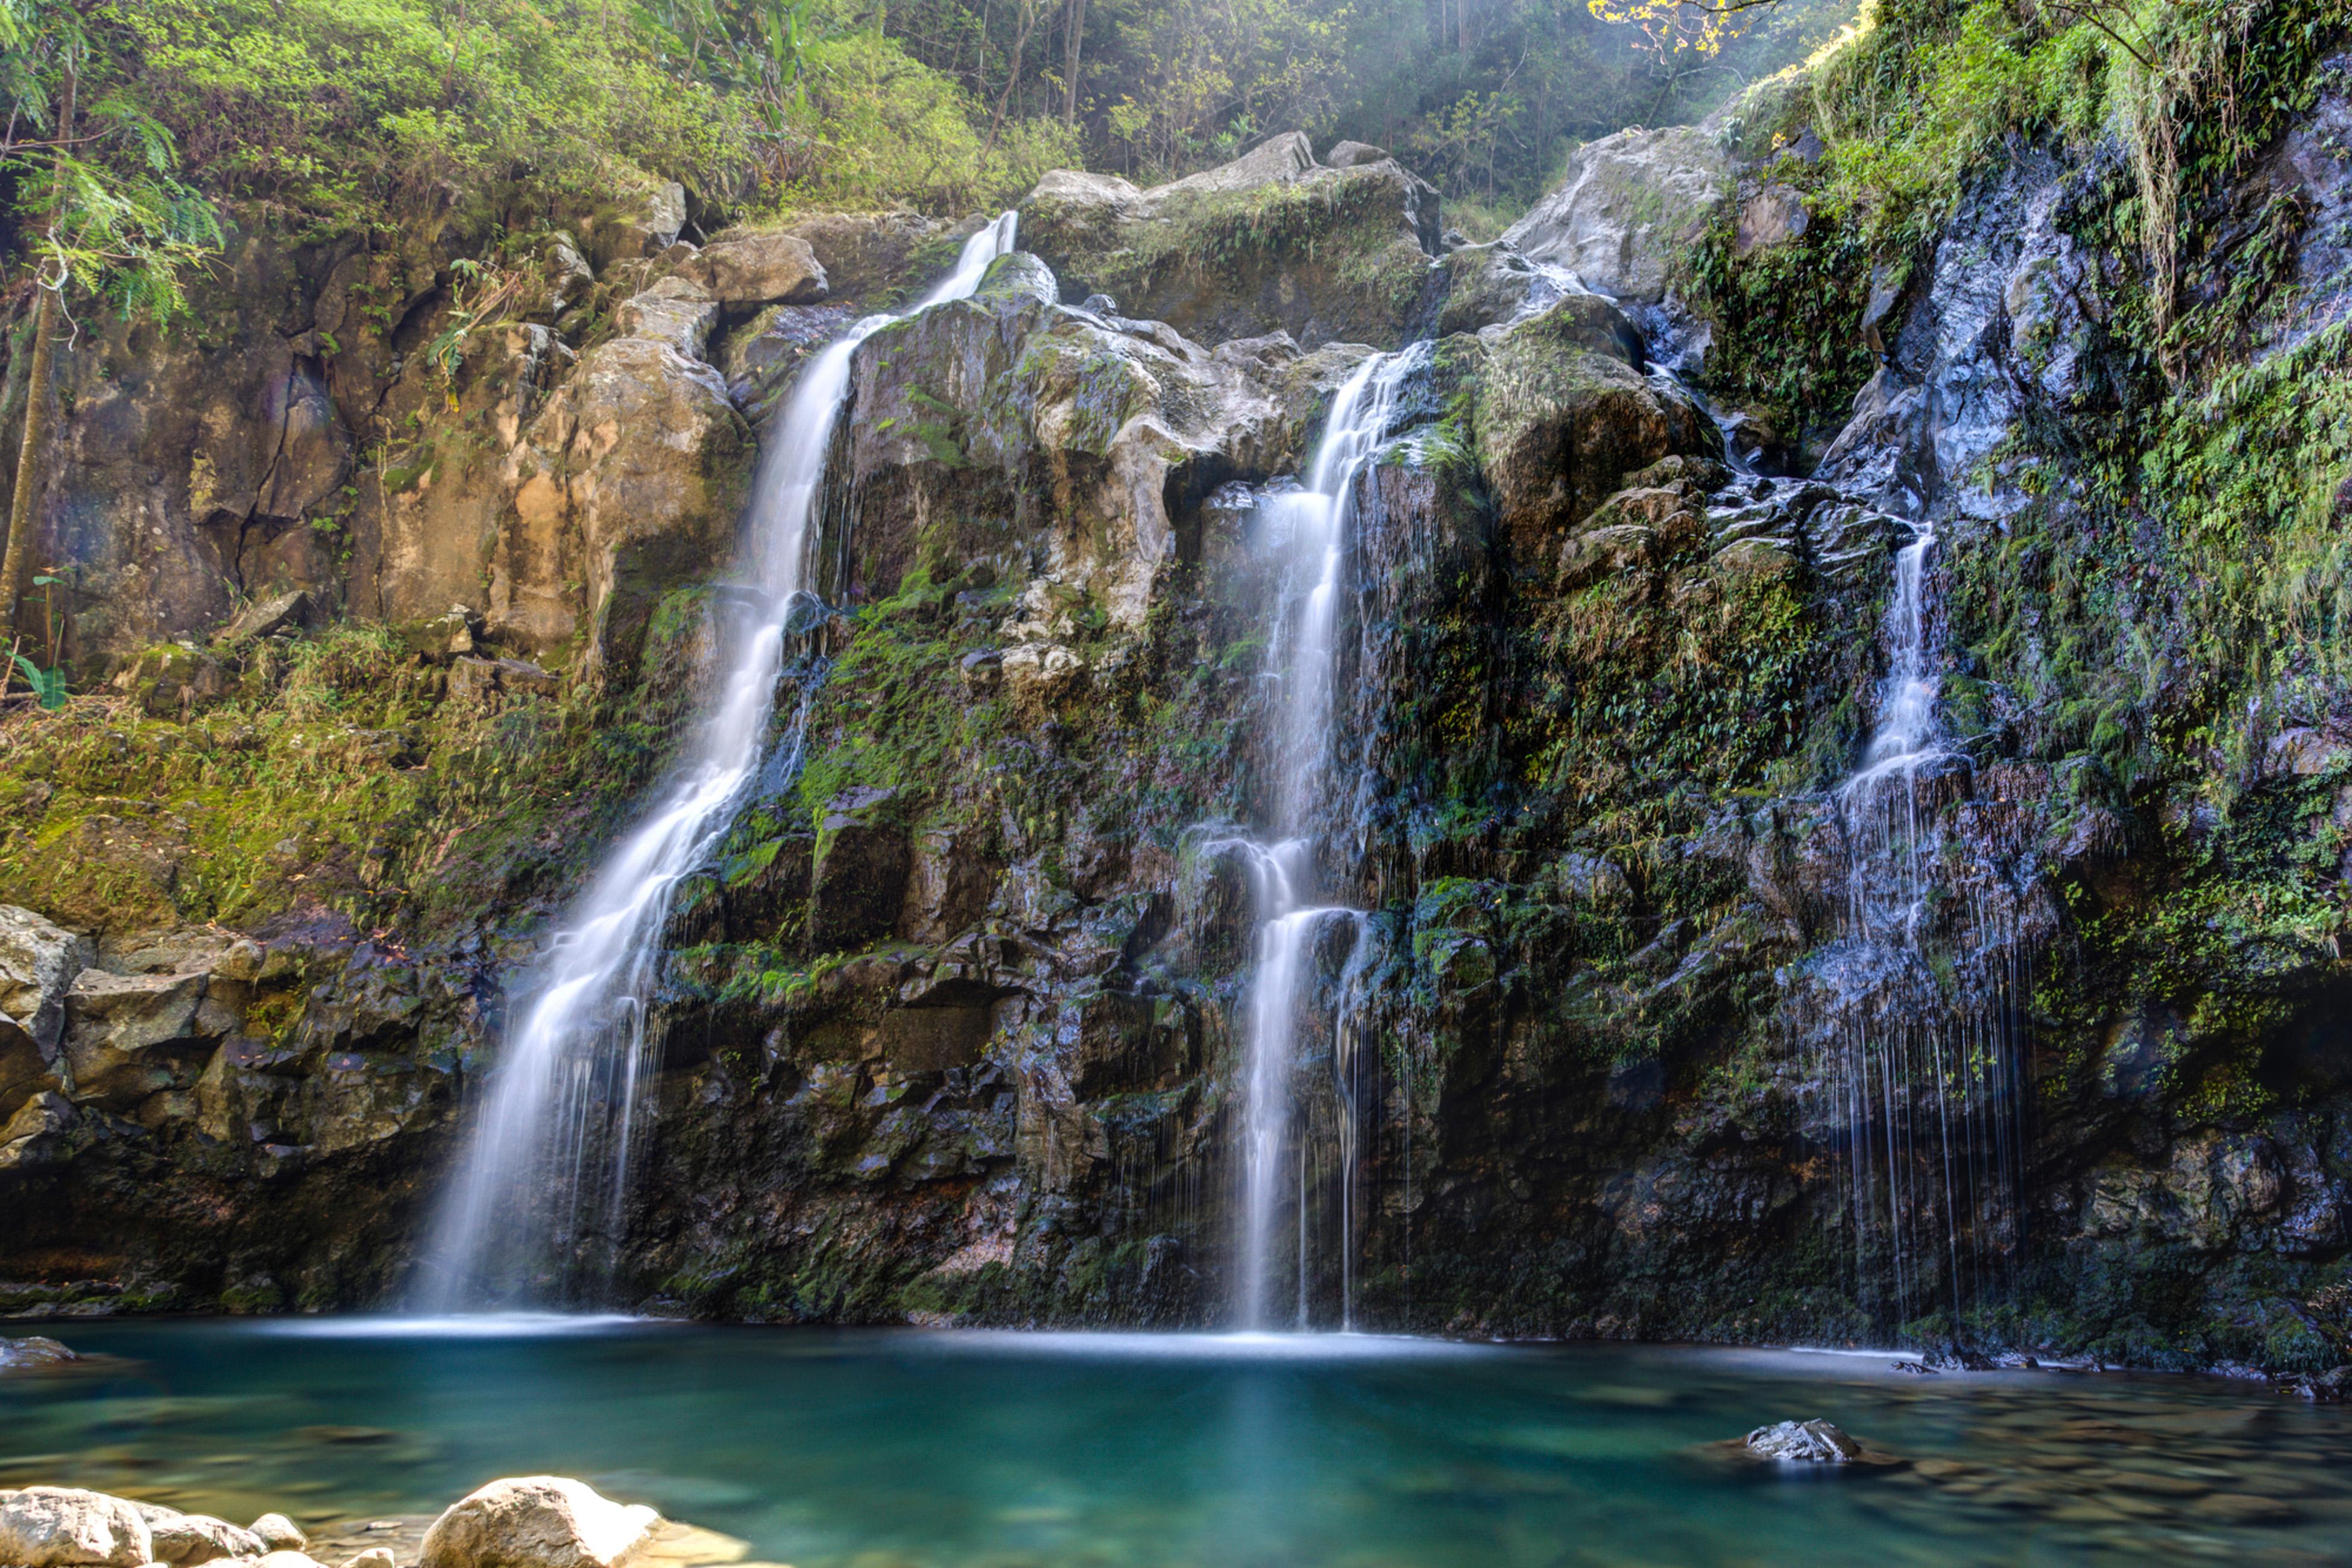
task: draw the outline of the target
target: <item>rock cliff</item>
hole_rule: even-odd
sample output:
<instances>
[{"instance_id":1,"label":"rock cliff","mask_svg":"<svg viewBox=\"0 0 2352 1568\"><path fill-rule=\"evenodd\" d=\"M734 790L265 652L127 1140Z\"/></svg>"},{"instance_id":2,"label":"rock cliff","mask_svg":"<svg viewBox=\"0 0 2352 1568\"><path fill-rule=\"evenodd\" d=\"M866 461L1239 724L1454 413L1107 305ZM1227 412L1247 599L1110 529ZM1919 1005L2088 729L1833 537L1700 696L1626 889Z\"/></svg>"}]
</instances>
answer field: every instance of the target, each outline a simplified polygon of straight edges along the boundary
<instances>
[{"instance_id":1,"label":"rock cliff","mask_svg":"<svg viewBox=\"0 0 2352 1568\"><path fill-rule=\"evenodd\" d=\"M1278 137L1223 171L1148 191L1098 175L1049 176L979 293L868 337L830 470L823 586L791 669L800 765L768 779L671 915L650 1142L605 1291L667 1310L758 1319L1206 1324L1226 1312L1253 895L1233 837L1269 800L1268 534L1251 493L1299 471L1334 391L1370 350L1432 340L1404 387L1403 440L1361 476L1339 619L1341 798L1318 827L1326 880L1370 916L1368 969L1322 977L1370 998L1347 1037L1313 1033L1295 1077L1318 1164L1303 1166L1313 1315L1405 1330L1738 1339L1913 1336L2169 1364L2333 1365L2346 1324L2323 1304L2351 1243L2352 1101L2335 1026L2352 762L2332 685L2304 682L2252 750L2129 770L2049 693L2053 662L2087 658L2076 565L2113 525L2068 448L2141 374L2114 322L2131 269L2086 216L2123 199L2117 152L2016 144L1974 181L1911 276L1872 292L1882 361L1832 441L1754 444L1726 382L1734 447L1686 382L1756 350L1689 271L1707 245L1765 266L1824 242L1790 162L1717 127L1610 138L1497 246L1443 240L1431 193L1392 160ZM79 348L52 538L78 568L71 656L117 695L7 716L0 937L1 1305L340 1307L396 1292L471 1080L494 1061L508 995L586 863L656 772L709 673L709 622L762 417L807 346L919 285L958 225L834 217L696 246L653 211L626 236L551 235L547 303L433 357L466 292L461 226L399 256L316 254L248 235L203 335ZM1847 787L1885 725L1905 548L1933 535L1916 590L1940 739L1895 844ZM2346 112L2335 88L2289 129L2260 176L2328 211L2352 184L2315 127ZM2347 293L2341 252L2314 241L2292 263L2304 313L2248 361L2313 352ZM2198 582L2150 569L2113 613L2210 618ZM299 590L310 616L229 626L237 601ZM2161 727L2166 675L2105 720ZM1863 1131L1905 1136L1881 1166Z\"/></svg>"}]
</instances>

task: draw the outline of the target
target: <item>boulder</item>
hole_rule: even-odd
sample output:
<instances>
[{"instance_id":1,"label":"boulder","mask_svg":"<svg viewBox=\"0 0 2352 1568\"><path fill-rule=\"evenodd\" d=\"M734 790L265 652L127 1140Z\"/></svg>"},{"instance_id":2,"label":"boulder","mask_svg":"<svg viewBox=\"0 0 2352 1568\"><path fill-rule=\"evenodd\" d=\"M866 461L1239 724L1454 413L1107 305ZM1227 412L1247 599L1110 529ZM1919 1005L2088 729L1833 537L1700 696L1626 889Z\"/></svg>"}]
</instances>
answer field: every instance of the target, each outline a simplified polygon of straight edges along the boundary
<instances>
[{"instance_id":1,"label":"boulder","mask_svg":"<svg viewBox=\"0 0 2352 1568\"><path fill-rule=\"evenodd\" d=\"M1860 1446L1840 1428L1826 1420L1800 1421L1788 1420L1752 1430L1745 1440L1747 1449L1757 1457L1783 1462L1840 1464L1853 1462L1863 1457Z\"/></svg>"},{"instance_id":2,"label":"boulder","mask_svg":"<svg viewBox=\"0 0 2352 1568\"><path fill-rule=\"evenodd\" d=\"M1712 570L1727 577L1768 580L1788 576L1795 570L1798 561L1788 545L1760 537L1736 540L1715 553L1710 563Z\"/></svg>"},{"instance_id":3,"label":"boulder","mask_svg":"<svg viewBox=\"0 0 2352 1568\"><path fill-rule=\"evenodd\" d=\"M614 262L654 256L676 243L688 220L686 192L678 182L625 173L612 195L583 224L580 235L599 275Z\"/></svg>"},{"instance_id":4,"label":"boulder","mask_svg":"<svg viewBox=\"0 0 2352 1568\"><path fill-rule=\"evenodd\" d=\"M541 254L546 265L550 288L543 309L545 319L553 322L587 297L594 283L594 272L582 255L572 235L559 230L549 236Z\"/></svg>"},{"instance_id":5,"label":"boulder","mask_svg":"<svg viewBox=\"0 0 2352 1568\"><path fill-rule=\"evenodd\" d=\"M155 1561L184 1568L225 1558L257 1559L270 1549L257 1533L211 1516L187 1513L142 1501L135 1504L149 1524Z\"/></svg>"},{"instance_id":6,"label":"boulder","mask_svg":"<svg viewBox=\"0 0 2352 1568\"><path fill-rule=\"evenodd\" d=\"M10 1117L43 1086L56 1087L54 1074L64 1029L67 995L76 977L96 956L89 938L65 930L37 914L16 906L0 904L0 1118Z\"/></svg>"},{"instance_id":7,"label":"boulder","mask_svg":"<svg viewBox=\"0 0 2352 1568\"><path fill-rule=\"evenodd\" d=\"M419 1568L616 1568L647 1542L662 1521L652 1508L612 1502L578 1480L551 1475L494 1480L450 1507L432 1524L424 1540Z\"/></svg>"},{"instance_id":8,"label":"boulder","mask_svg":"<svg viewBox=\"0 0 2352 1568\"><path fill-rule=\"evenodd\" d=\"M1296 131L1272 138L1230 163L1146 190L1114 176L1055 170L1021 204L1021 243L1048 262L1069 302L1100 292L1118 299L1130 317L1163 321L1186 337L1210 345L1282 329L1307 347L1335 340L1396 346L1406 340L1420 315L1439 235L1439 204L1435 190L1389 158L1330 168L1316 162L1306 136Z\"/></svg>"},{"instance_id":9,"label":"boulder","mask_svg":"<svg viewBox=\"0 0 2352 1568\"><path fill-rule=\"evenodd\" d=\"M61 1093L45 1090L26 1100L0 1130L0 1171L31 1168L52 1163L59 1155L62 1137L79 1123L79 1113Z\"/></svg>"},{"instance_id":10,"label":"boulder","mask_svg":"<svg viewBox=\"0 0 2352 1568\"><path fill-rule=\"evenodd\" d=\"M1476 455L1496 502L1503 535L1522 568L1548 564L1569 524L1585 517L1634 473L1674 454L1719 455L1720 433L1689 396L1670 382L1643 376L1620 355L1612 308L1580 294L1500 335L1486 350L1471 429Z\"/></svg>"},{"instance_id":11,"label":"boulder","mask_svg":"<svg viewBox=\"0 0 2352 1568\"><path fill-rule=\"evenodd\" d=\"M1441 266L1446 292L1435 323L1439 338L1511 324L1550 308L1568 294L1586 292L1563 269L1537 266L1502 242L1456 247L1446 255ZM1644 361L1645 346L1638 329L1601 296L1587 296L1594 303L1584 308L1594 323L1605 324L1614 346L1605 350L1637 366Z\"/></svg>"},{"instance_id":12,"label":"boulder","mask_svg":"<svg viewBox=\"0 0 2352 1568\"><path fill-rule=\"evenodd\" d=\"M1310 141L1304 132L1293 131L1274 135L1234 160L1151 189L1145 199L1153 205L1165 206L1171 198L1188 195L1241 193L1269 185L1292 183L1320 168L1313 153Z\"/></svg>"},{"instance_id":13,"label":"boulder","mask_svg":"<svg viewBox=\"0 0 2352 1568\"><path fill-rule=\"evenodd\" d=\"M1328 150L1323 160L1331 168L1347 169L1387 160L1391 156L1385 150L1355 141L1341 141Z\"/></svg>"},{"instance_id":14,"label":"boulder","mask_svg":"<svg viewBox=\"0 0 2352 1568\"><path fill-rule=\"evenodd\" d=\"M225 643L268 636L283 629L308 624L314 612L312 597L307 590L293 590L257 601L239 612L215 637L215 642Z\"/></svg>"},{"instance_id":15,"label":"boulder","mask_svg":"<svg viewBox=\"0 0 2352 1568\"><path fill-rule=\"evenodd\" d=\"M1591 288L1628 303L1658 303L1672 286L1675 266L1733 197L1730 160L1708 135L1692 127L1650 130L1630 130L1584 145L1571 155L1563 182L1504 234L1503 239L1528 258L1568 268Z\"/></svg>"},{"instance_id":16,"label":"boulder","mask_svg":"<svg viewBox=\"0 0 2352 1568\"><path fill-rule=\"evenodd\" d=\"M2333 772L2352 759L2352 747L2313 728L2293 727L2282 731L2265 744L2259 766L2260 776L2265 780L2310 778Z\"/></svg>"},{"instance_id":17,"label":"boulder","mask_svg":"<svg viewBox=\"0 0 2352 1568\"><path fill-rule=\"evenodd\" d=\"M1581 531L1562 544L1559 565L1559 587L1571 591L1634 567L1651 565L1660 553L1661 544L1657 530L1641 524L1615 524Z\"/></svg>"},{"instance_id":18,"label":"boulder","mask_svg":"<svg viewBox=\"0 0 2352 1568\"><path fill-rule=\"evenodd\" d=\"M0 1563L15 1568L134 1568L154 1560L152 1538L147 1522L134 1504L95 1491L36 1485L0 1497Z\"/></svg>"},{"instance_id":19,"label":"boulder","mask_svg":"<svg viewBox=\"0 0 2352 1568\"><path fill-rule=\"evenodd\" d=\"M397 1568L394 1553L386 1547L369 1548L352 1556L340 1564L340 1568Z\"/></svg>"},{"instance_id":20,"label":"boulder","mask_svg":"<svg viewBox=\"0 0 2352 1568\"><path fill-rule=\"evenodd\" d=\"M741 310L774 304L806 304L826 297L829 279L806 239L786 231L745 234L723 238L704 248L683 267L680 275L700 285L723 308Z\"/></svg>"},{"instance_id":21,"label":"boulder","mask_svg":"<svg viewBox=\"0 0 2352 1568\"><path fill-rule=\"evenodd\" d=\"M753 434L731 404L719 372L662 341L625 336L592 350L535 421L519 459L512 515L492 573L489 622L536 646L561 643L587 622L593 632L585 668L633 667L654 601L669 587L707 575L729 557L756 451Z\"/></svg>"},{"instance_id":22,"label":"boulder","mask_svg":"<svg viewBox=\"0 0 2352 1568\"><path fill-rule=\"evenodd\" d=\"M1810 215L1801 192L1788 186L1767 183L1741 204L1735 227L1735 253L1743 257L1754 250L1785 245L1803 235L1810 225Z\"/></svg>"},{"instance_id":23,"label":"boulder","mask_svg":"<svg viewBox=\"0 0 2352 1568\"><path fill-rule=\"evenodd\" d=\"M60 1342L45 1336L30 1336L22 1338L0 1338L0 1375L56 1366L81 1359Z\"/></svg>"},{"instance_id":24,"label":"boulder","mask_svg":"<svg viewBox=\"0 0 2352 1568\"><path fill-rule=\"evenodd\" d=\"M623 301L614 310L614 326L623 335L666 344L686 359L698 361L705 357L710 335L720 319L719 306L709 289L690 277L679 275L661 279L647 289Z\"/></svg>"},{"instance_id":25,"label":"boulder","mask_svg":"<svg viewBox=\"0 0 2352 1568\"><path fill-rule=\"evenodd\" d=\"M978 225L978 218L961 225L909 213L818 214L794 220L779 231L807 243L834 298L871 298L884 304L891 294L918 289L929 281L925 260L931 259L934 247L967 235Z\"/></svg>"},{"instance_id":26,"label":"boulder","mask_svg":"<svg viewBox=\"0 0 2352 1568\"><path fill-rule=\"evenodd\" d=\"M299 1552L307 1548L308 1539L305 1533L282 1513L269 1512L256 1519L249 1531L271 1552L289 1551Z\"/></svg>"}]
</instances>

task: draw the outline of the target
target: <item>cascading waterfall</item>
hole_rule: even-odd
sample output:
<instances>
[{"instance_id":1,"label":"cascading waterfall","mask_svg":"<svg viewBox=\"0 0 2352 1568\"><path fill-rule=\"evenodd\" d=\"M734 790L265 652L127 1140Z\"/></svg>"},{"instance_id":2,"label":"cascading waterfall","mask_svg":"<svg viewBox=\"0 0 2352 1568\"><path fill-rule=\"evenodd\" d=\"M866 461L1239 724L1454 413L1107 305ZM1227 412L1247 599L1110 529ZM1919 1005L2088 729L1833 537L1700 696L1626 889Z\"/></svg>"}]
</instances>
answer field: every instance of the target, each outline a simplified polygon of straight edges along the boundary
<instances>
[{"instance_id":1,"label":"cascading waterfall","mask_svg":"<svg viewBox=\"0 0 2352 1568\"><path fill-rule=\"evenodd\" d=\"M1274 1315L1274 1257L1286 1220L1296 1245L1294 1326L1309 1325L1310 1151L1298 1130L1292 1080L1300 1051L1302 1024L1312 1012L1328 1011L1342 1113L1339 1135L1343 1326L1352 1326L1353 1051L1349 998L1362 973L1369 926L1362 911L1319 902L1315 830L1329 801L1335 732L1336 626L1357 481L1384 441L1403 381L1421 360L1423 345L1368 359L1337 392L1307 485L1261 500L1261 516L1288 561L1289 576L1275 601L1269 664L1276 685L1268 753L1275 773L1272 843L1234 843L1250 857L1260 921L1246 1014L1242 1112L1243 1192L1236 1260L1235 1318L1244 1329L1265 1329ZM1349 951L1337 998L1320 1006L1321 935L1335 922L1347 923Z\"/></svg>"},{"instance_id":2,"label":"cascading waterfall","mask_svg":"<svg viewBox=\"0 0 2352 1568\"><path fill-rule=\"evenodd\" d=\"M1881 1326L1897 1329L1925 1312L1948 1307L1954 1322L1992 1287L2015 1242L2021 1054L2012 1020L2019 946L2015 908L1988 841L1969 841L1946 830L1943 807L1968 791L1971 766L1943 732L1929 580L1937 533L1924 521L1898 550L1882 637L1888 655L1878 720L1857 768L1839 790L1836 803L1846 844L1844 931L1825 955L1816 978L1829 990L1828 1027L1816 1031L1813 1076L1844 1150L1843 1205L1853 1230L1858 1298Z\"/></svg>"},{"instance_id":3,"label":"cascading waterfall","mask_svg":"<svg viewBox=\"0 0 2352 1568\"><path fill-rule=\"evenodd\" d=\"M816 603L808 591L829 448L849 387L852 353L866 337L899 318L879 314L860 320L806 365L767 443L746 527L744 570L751 592L737 599L724 642L723 683L656 808L612 852L547 947L520 1026L512 1032L430 1239L419 1305L442 1312L571 1289L572 1264L584 1239L600 1234L614 1244L638 1136L640 1089L653 1067L646 1017L676 886L716 852L762 768L788 638L806 629ZM1013 247L1016 217L1009 211L967 241L954 272L915 308L971 296L990 264ZM781 750L797 747L797 721Z\"/></svg>"}]
</instances>

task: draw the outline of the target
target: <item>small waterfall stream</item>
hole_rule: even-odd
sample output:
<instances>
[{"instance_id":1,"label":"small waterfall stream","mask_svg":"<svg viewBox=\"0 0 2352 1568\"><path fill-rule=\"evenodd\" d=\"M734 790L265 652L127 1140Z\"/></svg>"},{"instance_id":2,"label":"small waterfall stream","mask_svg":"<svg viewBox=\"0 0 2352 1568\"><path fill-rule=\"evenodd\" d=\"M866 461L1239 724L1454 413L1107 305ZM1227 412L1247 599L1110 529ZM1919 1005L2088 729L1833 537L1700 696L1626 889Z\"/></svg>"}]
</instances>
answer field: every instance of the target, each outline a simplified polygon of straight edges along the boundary
<instances>
[{"instance_id":1,"label":"small waterfall stream","mask_svg":"<svg viewBox=\"0 0 2352 1568\"><path fill-rule=\"evenodd\" d=\"M613 1244L635 1154L641 1087L653 1067L646 1019L675 888L716 852L762 768L788 638L804 629L828 450L848 392L852 355L863 340L900 317L878 314L860 320L806 365L768 439L745 528L743 568L751 591L737 603L722 641L724 677L680 763L646 820L614 847L547 947L529 987L532 998L509 1038L428 1241L417 1305L443 1312L572 1292L572 1265L583 1242L601 1234ZM971 296L991 262L1013 248L1016 216L1008 211L967 241L954 272L915 308ZM797 747L797 722L779 752Z\"/></svg>"},{"instance_id":2,"label":"small waterfall stream","mask_svg":"<svg viewBox=\"0 0 2352 1568\"><path fill-rule=\"evenodd\" d=\"M1349 996L1361 977L1370 929L1363 911L1320 902L1316 832L1331 802L1339 608L1359 477L1382 447L1404 380L1423 360L1425 344L1368 358L1336 392L1307 484L1261 499L1261 515L1285 555L1289 574L1274 603L1269 663L1275 685L1269 757L1275 770L1272 843L1226 840L1249 856L1260 923L1244 1036L1242 1124L1243 1186L1234 1291L1234 1318L1244 1329L1265 1329L1275 1318L1273 1257L1286 1222L1297 1243L1292 1326L1309 1326L1309 1151L1298 1129L1292 1083L1306 1016L1319 1004L1322 936L1335 921L1348 924L1348 953L1330 1020L1343 1113L1339 1135L1343 1327L1352 1326L1352 1196L1355 1140L1349 1100L1353 1036L1349 1025Z\"/></svg>"},{"instance_id":3,"label":"small waterfall stream","mask_svg":"<svg viewBox=\"0 0 2352 1568\"><path fill-rule=\"evenodd\" d=\"M1877 720L1857 766L1834 797L1847 860L1843 931L1826 954L1819 974L1831 1003L1811 1066L1843 1153L1844 1209L1853 1231L1858 1305L1896 1334L1922 1313L1947 1312L1955 1333L1966 1310L1985 1301L2015 1242L2022 1057L2013 1026L2020 931L1995 843L1971 837L1946 821L1946 806L1971 790L1971 763L1946 735L1939 714L1941 675L1930 584L1937 530L1922 519L1895 553L1893 581L1880 636L1886 656Z\"/></svg>"}]
</instances>

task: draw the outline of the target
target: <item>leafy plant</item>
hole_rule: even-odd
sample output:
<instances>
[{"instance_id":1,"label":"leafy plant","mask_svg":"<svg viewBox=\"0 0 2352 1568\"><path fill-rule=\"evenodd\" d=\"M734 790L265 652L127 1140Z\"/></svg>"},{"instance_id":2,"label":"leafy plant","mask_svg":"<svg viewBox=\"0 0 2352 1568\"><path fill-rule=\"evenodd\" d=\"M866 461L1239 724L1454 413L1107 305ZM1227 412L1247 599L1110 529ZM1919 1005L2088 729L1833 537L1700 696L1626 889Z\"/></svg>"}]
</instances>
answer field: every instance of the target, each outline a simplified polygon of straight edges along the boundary
<instances>
[{"instance_id":1,"label":"leafy plant","mask_svg":"<svg viewBox=\"0 0 2352 1568\"><path fill-rule=\"evenodd\" d=\"M24 674L27 685L42 709L53 711L63 707L67 697L67 685L64 671L54 668L44 671L21 653L12 653L13 662Z\"/></svg>"}]
</instances>

